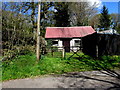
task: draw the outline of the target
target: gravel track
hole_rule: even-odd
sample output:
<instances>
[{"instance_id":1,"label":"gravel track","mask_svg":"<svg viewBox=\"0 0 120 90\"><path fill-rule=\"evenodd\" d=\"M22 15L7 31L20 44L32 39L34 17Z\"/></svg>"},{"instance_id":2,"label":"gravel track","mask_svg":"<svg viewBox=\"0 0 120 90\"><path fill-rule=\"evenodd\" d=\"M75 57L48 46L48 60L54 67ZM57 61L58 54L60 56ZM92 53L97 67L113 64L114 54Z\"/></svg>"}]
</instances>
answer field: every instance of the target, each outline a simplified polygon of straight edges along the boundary
<instances>
[{"instance_id":1,"label":"gravel track","mask_svg":"<svg viewBox=\"0 0 120 90\"><path fill-rule=\"evenodd\" d=\"M101 73L100 71L87 71L85 72L73 72L60 75L50 75L38 77L33 78L19 79L6 81L2 83L2 88L99 88L110 89L119 88L118 90L120 90L120 83L120 79L118 79L114 77L115 75L113 77L109 76L111 75L103 74L106 73L106 71L103 72L105 73ZM117 71L117 73L120 73L120 71Z\"/></svg>"}]
</instances>

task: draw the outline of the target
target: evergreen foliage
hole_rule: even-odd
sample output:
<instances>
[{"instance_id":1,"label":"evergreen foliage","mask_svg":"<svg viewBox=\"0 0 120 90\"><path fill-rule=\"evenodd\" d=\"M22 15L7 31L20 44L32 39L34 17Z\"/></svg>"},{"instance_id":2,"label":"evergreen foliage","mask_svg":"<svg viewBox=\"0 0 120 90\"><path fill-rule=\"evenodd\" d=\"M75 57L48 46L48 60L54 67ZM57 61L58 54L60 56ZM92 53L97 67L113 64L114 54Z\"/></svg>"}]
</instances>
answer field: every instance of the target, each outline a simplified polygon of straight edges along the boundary
<instances>
[{"instance_id":1,"label":"evergreen foliage","mask_svg":"<svg viewBox=\"0 0 120 90\"><path fill-rule=\"evenodd\" d=\"M100 20L99 28L105 30L109 29L112 24L110 15L108 14L108 10L105 5L104 5L102 9L101 15L99 20Z\"/></svg>"},{"instance_id":2,"label":"evergreen foliage","mask_svg":"<svg viewBox=\"0 0 120 90\"><path fill-rule=\"evenodd\" d=\"M54 18L56 21L55 26L58 27L66 27L70 26L69 15L68 3L64 2L59 2L61 3L55 3L55 8L57 11L56 10Z\"/></svg>"}]
</instances>

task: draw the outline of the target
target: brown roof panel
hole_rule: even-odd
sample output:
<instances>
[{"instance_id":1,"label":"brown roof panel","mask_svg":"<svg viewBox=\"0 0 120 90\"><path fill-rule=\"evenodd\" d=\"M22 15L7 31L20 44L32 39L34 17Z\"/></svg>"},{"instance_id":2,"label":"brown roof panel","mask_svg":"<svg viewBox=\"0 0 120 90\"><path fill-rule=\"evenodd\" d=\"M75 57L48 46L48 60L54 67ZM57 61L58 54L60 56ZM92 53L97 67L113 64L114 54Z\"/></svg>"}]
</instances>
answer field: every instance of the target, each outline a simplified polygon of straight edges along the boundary
<instances>
[{"instance_id":1,"label":"brown roof panel","mask_svg":"<svg viewBox=\"0 0 120 90\"><path fill-rule=\"evenodd\" d=\"M87 35L95 33L95 30L90 26L82 26L78 27L47 27L46 30L45 38L75 38L87 36Z\"/></svg>"}]
</instances>

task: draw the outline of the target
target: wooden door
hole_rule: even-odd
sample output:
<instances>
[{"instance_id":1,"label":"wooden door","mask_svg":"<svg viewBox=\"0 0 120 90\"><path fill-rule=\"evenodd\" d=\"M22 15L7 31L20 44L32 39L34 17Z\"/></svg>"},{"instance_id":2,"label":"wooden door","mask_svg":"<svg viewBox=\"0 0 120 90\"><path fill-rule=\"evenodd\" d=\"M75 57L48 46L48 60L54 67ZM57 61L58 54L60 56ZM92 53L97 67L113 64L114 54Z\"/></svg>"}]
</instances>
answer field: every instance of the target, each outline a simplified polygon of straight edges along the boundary
<instances>
[{"instance_id":1,"label":"wooden door","mask_svg":"<svg viewBox=\"0 0 120 90\"><path fill-rule=\"evenodd\" d=\"M65 52L70 52L70 39L64 39L63 41L63 45L65 48Z\"/></svg>"}]
</instances>

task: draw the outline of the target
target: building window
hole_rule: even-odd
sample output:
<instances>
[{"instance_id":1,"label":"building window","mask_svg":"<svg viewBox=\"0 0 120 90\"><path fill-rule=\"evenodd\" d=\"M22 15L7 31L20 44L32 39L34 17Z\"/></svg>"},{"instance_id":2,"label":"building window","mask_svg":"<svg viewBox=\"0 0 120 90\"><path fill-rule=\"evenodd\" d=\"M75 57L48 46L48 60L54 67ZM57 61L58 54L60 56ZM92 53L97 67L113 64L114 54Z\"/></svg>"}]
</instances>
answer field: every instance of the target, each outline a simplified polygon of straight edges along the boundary
<instances>
[{"instance_id":1,"label":"building window","mask_svg":"<svg viewBox=\"0 0 120 90\"><path fill-rule=\"evenodd\" d=\"M80 46L80 40L75 40L75 46Z\"/></svg>"},{"instance_id":2,"label":"building window","mask_svg":"<svg viewBox=\"0 0 120 90\"><path fill-rule=\"evenodd\" d=\"M58 46L58 41L52 41L52 45L54 46Z\"/></svg>"}]
</instances>

